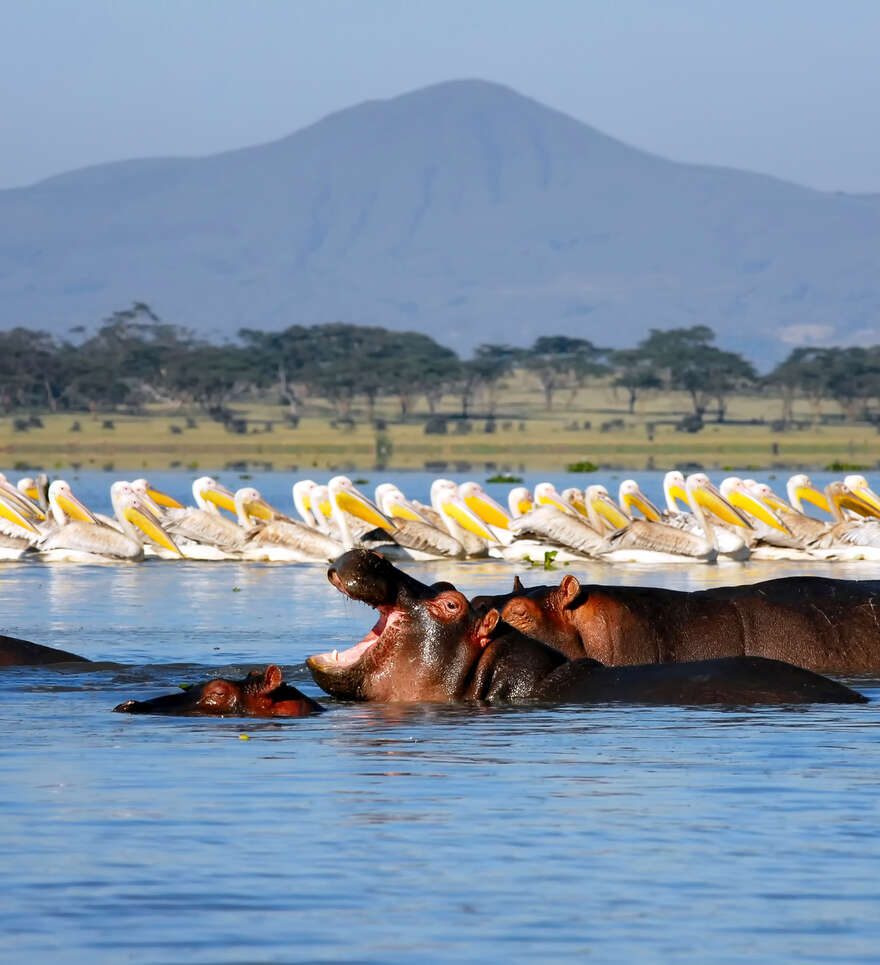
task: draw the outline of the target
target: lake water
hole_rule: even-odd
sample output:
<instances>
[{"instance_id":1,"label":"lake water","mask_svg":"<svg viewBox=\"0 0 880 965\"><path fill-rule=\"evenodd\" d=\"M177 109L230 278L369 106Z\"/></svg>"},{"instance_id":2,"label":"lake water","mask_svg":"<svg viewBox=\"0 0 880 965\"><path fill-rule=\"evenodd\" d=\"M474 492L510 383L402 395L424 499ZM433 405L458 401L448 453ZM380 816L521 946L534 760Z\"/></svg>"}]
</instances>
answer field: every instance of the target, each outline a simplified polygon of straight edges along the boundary
<instances>
[{"instance_id":1,"label":"lake water","mask_svg":"<svg viewBox=\"0 0 880 965\"><path fill-rule=\"evenodd\" d=\"M76 651L103 663L87 671L17 668L0 672L0 856L0 957L3 961L186 962L589 960L600 962L877 962L880 955L880 680L855 682L875 702L866 706L744 710L609 707L493 708L333 704L321 717L284 721L112 715L116 703L173 691L178 684L278 661L293 684L318 697L302 662L307 654L349 645L373 623L371 612L331 589L321 566L152 562L139 565L0 564L0 631ZM690 587L801 572L878 578L876 563L842 565L760 564L645 569L588 564L567 569L592 580ZM420 579L452 579L469 594L508 587L514 567L502 563L418 565ZM105 508L109 476L83 473L73 487L95 510ZM290 477L254 475L253 483L282 508L290 506ZM409 495L424 499L429 478L421 474L395 474ZM184 497L189 478L155 473L153 482ZM649 495L658 497L658 477L640 474ZM517 568L527 583L543 581L545 573Z\"/></svg>"}]
</instances>

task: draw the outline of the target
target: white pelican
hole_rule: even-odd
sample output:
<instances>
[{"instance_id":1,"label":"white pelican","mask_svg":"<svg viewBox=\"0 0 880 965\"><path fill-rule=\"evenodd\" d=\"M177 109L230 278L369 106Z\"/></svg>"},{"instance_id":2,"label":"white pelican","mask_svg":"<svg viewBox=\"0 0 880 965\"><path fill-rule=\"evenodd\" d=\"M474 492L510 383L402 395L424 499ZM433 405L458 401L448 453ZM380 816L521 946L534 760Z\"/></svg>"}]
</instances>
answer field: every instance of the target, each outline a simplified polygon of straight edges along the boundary
<instances>
[{"instance_id":1,"label":"white pelican","mask_svg":"<svg viewBox=\"0 0 880 965\"><path fill-rule=\"evenodd\" d=\"M18 505L8 498L4 492L0 491L0 560L16 560L28 553L41 534L34 521L26 516Z\"/></svg>"},{"instance_id":2,"label":"white pelican","mask_svg":"<svg viewBox=\"0 0 880 965\"><path fill-rule=\"evenodd\" d=\"M603 525L602 516L611 526L620 526L606 537L609 547L602 555L603 559L613 562L658 563L678 563L711 562L716 560L718 551L712 527L700 534L650 519L631 519L611 500L604 486L589 486L586 495L586 505L593 527L601 531ZM621 502L627 506L636 506L644 513L659 516L659 512L643 495L634 480L626 480L621 487ZM686 487L688 502L698 519L703 516L699 501L704 499L712 503L715 497L700 484L699 480Z\"/></svg>"},{"instance_id":3,"label":"white pelican","mask_svg":"<svg viewBox=\"0 0 880 965\"><path fill-rule=\"evenodd\" d=\"M140 561L144 556L142 533L146 535L179 557L179 551L152 513L128 486L118 489L114 495L114 510L122 531L104 525L74 496L68 484L62 480L56 480L49 488L49 505L56 526L39 540L38 549L43 558L52 561L97 562Z\"/></svg>"},{"instance_id":4,"label":"white pelican","mask_svg":"<svg viewBox=\"0 0 880 965\"><path fill-rule=\"evenodd\" d=\"M813 558L802 539L794 534L778 513L767 505L756 492L754 481L745 481L738 477L727 477L721 482L720 491L729 503L744 512L753 528L749 545L751 556L756 559L771 560L804 560Z\"/></svg>"},{"instance_id":5,"label":"white pelican","mask_svg":"<svg viewBox=\"0 0 880 965\"><path fill-rule=\"evenodd\" d=\"M427 515L430 521L445 528L450 535L461 543L468 557L482 557L487 555L491 547L497 546L498 540L495 534L480 517L465 502L460 495L457 483L447 479L435 479L430 490L431 507L436 516Z\"/></svg>"},{"instance_id":6,"label":"white pelican","mask_svg":"<svg viewBox=\"0 0 880 965\"><path fill-rule=\"evenodd\" d=\"M604 537L593 528L584 517L565 501L552 484L543 481L535 486L535 504L532 510L512 520L511 527L516 537L509 547L505 547L501 554L507 559L529 559L539 562L547 552L554 552L560 562L600 557L609 547Z\"/></svg>"},{"instance_id":7,"label":"white pelican","mask_svg":"<svg viewBox=\"0 0 880 965\"><path fill-rule=\"evenodd\" d=\"M508 494L508 504L512 518L516 518L530 511L534 506L534 499L530 490L525 487L513 487Z\"/></svg>"},{"instance_id":8,"label":"white pelican","mask_svg":"<svg viewBox=\"0 0 880 965\"><path fill-rule=\"evenodd\" d=\"M880 560L880 519L876 518L874 504L855 492L843 482L835 481L826 486L825 494L835 520L824 535L813 541L810 547L814 554L825 559L855 560L859 559ZM851 510L855 517L849 518L844 516L844 509Z\"/></svg>"},{"instance_id":9,"label":"white pelican","mask_svg":"<svg viewBox=\"0 0 880 965\"><path fill-rule=\"evenodd\" d=\"M393 533L393 539L411 559L420 560L451 558L456 559L464 558L467 554L463 545L447 531L428 521L424 513L393 484L385 483L376 487L377 504L382 512L392 520L396 527Z\"/></svg>"},{"instance_id":10,"label":"white pelican","mask_svg":"<svg viewBox=\"0 0 880 965\"><path fill-rule=\"evenodd\" d=\"M165 528L173 537L187 559L202 560L222 560L239 558L243 540L243 530L236 522L221 515L218 506L237 514L233 493L210 477L202 477L194 481L192 489L197 508L163 508L162 521Z\"/></svg>"},{"instance_id":11,"label":"white pelican","mask_svg":"<svg viewBox=\"0 0 880 965\"><path fill-rule=\"evenodd\" d=\"M327 489L333 519L338 527L343 546L347 551L361 544L357 534L352 531L350 516L358 519L370 525L372 529L383 529L389 536L395 529L394 523L380 511L374 503L357 489L349 478L344 476L335 476L328 482ZM385 543L381 542L377 546L381 546L384 553L386 549Z\"/></svg>"},{"instance_id":12,"label":"white pelican","mask_svg":"<svg viewBox=\"0 0 880 965\"><path fill-rule=\"evenodd\" d=\"M234 497L239 525L243 528L241 553L243 559L277 562L329 562L337 558L343 551L342 544L317 530L282 515L266 502L254 487L245 487L237 490Z\"/></svg>"},{"instance_id":13,"label":"white pelican","mask_svg":"<svg viewBox=\"0 0 880 965\"><path fill-rule=\"evenodd\" d=\"M662 516L662 522L708 537L688 496L687 487L684 477L680 471L674 470L666 473L664 480L664 495L667 507ZM751 526L741 513L724 500L703 472L696 475L704 500L712 494L711 506L705 501L701 504L723 521L733 526L750 530ZM746 540L736 533L724 528L715 529L714 536L717 543L719 557L741 561L749 557L749 549ZM680 512L676 500L681 500L690 511ZM703 519L709 518L703 513Z\"/></svg>"}]
</instances>

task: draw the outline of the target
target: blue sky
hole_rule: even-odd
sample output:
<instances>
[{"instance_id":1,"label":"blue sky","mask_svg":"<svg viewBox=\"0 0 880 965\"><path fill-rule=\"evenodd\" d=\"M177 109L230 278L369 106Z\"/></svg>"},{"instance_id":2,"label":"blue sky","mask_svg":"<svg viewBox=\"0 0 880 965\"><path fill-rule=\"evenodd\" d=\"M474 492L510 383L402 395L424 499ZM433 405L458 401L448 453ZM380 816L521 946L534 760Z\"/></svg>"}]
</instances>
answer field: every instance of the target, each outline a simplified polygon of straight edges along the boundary
<instances>
[{"instance_id":1,"label":"blue sky","mask_svg":"<svg viewBox=\"0 0 880 965\"><path fill-rule=\"evenodd\" d=\"M22 185L72 168L131 157L206 154L278 138L331 112L368 98L384 98L442 80L473 76L504 83L634 145L671 158L756 170L824 189L880 192L880 76L876 51L880 28L880 2L838 0L837 4L787 0L687 0L544 0L441 0L324 0L307 3L279 0L0 0L0 188Z\"/></svg>"}]
</instances>

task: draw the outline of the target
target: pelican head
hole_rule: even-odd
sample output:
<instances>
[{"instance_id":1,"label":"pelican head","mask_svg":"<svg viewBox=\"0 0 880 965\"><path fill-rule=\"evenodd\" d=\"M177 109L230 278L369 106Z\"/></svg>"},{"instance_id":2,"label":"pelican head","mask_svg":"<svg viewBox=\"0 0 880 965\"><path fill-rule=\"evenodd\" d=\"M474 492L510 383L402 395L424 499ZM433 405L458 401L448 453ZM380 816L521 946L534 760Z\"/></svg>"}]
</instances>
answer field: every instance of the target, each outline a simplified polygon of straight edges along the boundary
<instances>
[{"instance_id":1,"label":"pelican head","mask_svg":"<svg viewBox=\"0 0 880 965\"><path fill-rule=\"evenodd\" d=\"M125 531L140 543L142 539L137 529L155 543L179 557L184 556L175 542L163 528L159 519L135 490L132 484L122 481L117 481L111 487L111 502L116 516Z\"/></svg>"},{"instance_id":2,"label":"pelican head","mask_svg":"<svg viewBox=\"0 0 880 965\"><path fill-rule=\"evenodd\" d=\"M716 488L705 473L694 473L687 478L685 488L690 497L702 507L710 511L717 517L728 524L748 529L754 529L743 512L732 505Z\"/></svg>"},{"instance_id":3,"label":"pelican head","mask_svg":"<svg viewBox=\"0 0 880 965\"><path fill-rule=\"evenodd\" d=\"M862 475L851 474L846 476L844 480L844 484L848 489L859 497L872 508L872 512L868 515L876 516L880 516L880 499L868 484L866 477Z\"/></svg>"},{"instance_id":4,"label":"pelican head","mask_svg":"<svg viewBox=\"0 0 880 965\"><path fill-rule=\"evenodd\" d=\"M390 532L396 529L394 523L367 497L359 491L348 477L342 476L336 476L330 480L327 487L333 512L348 513L372 525L386 530Z\"/></svg>"},{"instance_id":5,"label":"pelican head","mask_svg":"<svg viewBox=\"0 0 880 965\"><path fill-rule=\"evenodd\" d=\"M630 517L634 515L633 510L637 509L647 519L653 521L660 521L661 515L659 510L644 494L641 490L638 483L632 478L621 481L618 492L618 501L625 514Z\"/></svg>"},{"instance_id":6,"label":"pelican head","mask_svg":"<svg viewBox=\"0 0 880 965\"><path fill-rule=\"evenodd\" d=\"M305 524L312 527L316 525L317 521L312 504L312 497L317 485L312 479L298 480L292 487L292 499L297 512Z\"/></svg>"},{"instance_id":7,"label":"pelican head","mask_svg":"<svg viewBox=\"0 0 880 965\"><path fill-rule=\"evenodd\" d=\"M516 518L523 515L531 510L534 504L534 500L531 492L525 487L513 487L508 494L508 504L512 517Z\"/></svg>"},{"instance_id":8,"label":"pelican head","mask_svg":"<svg viewBox=\"0 0 880 965\"><path fill-rule=\"evenodd\" d=\"M553 507L560 511L569 515L573 513L572 507L565 502L552 483L546 482L536 484L534 492L535 504L539 506L544 505Z\"/></svg>"},{"instance_id":9,"label":"pelican head","mask_svg":"<svg viewBox=\"0 0 880 965\"><path fill-rule=\"evenodd\" d=\"M602 520L608 523L612 530L617 530L628 525L631 521L612 500L605 486L598 484L594 484L586 488L585 498L590 520L594 528L601 532L605 527Z\"/></svg>"},{"instance_id":10,"label":"pelican head","mask_svg":"<svg viewBox=\"0 0 880 965\"><path fill-rule=\"evenodd\" d=\"M682 504L682 508L686 511L690 510L690 505L686 488L686 482L682 473L676 469L665 473L663 487L667 511L674 515L682 511L677 504L679 500Z\"/></svg>"},{"instance_id":11,"label":"pelican head","mask_svg":"<svg viewBox=\"0 0 880 965\"><path fill-rule=\"evenodd\" d=\"M450 480L438 479L431 484L431 505L443 518L451 535L455 535L449 521L453 521L466 530L489 542L496 543L496 537L481 518L470 508L460 496L457 484Z\"/></svg>"},{"instance_id":12,"label":"pelican head","mask_svg":"<svg viewBox=\"0 0 880 965\"><path fill-rule=\"evenodd\" d=\"M99 521L95 515L74 495L70 486L65 480L56 480L49 486L49 504L54 519L59 526L64 525L69 518L100 525Z\"/></svg>"},{"instance_id":13,"label":"pelican head","mask_svg":"<svg viewBox=\"0 0 880 965\"><path fill-rule=\"evenodd\" d=\"M192 489L194 500L200 509L211 512L218 512L218 506L234 514L237 513L234 500L234 493L220 484L214 478L205 476L197 479L193 482Z\"/></svg>"},{"instance_id":14,"label":"pelican head","mask_svg":"<svg viewBox=\"0 0 880 965\"><path fill-rule=\"evenodd\" d=\"M269 522L279 514L271 507L255 487L242 487L235 492L234 499L238 524L244 527L249 527L252 523L252 517Z\"/></svg>"},{"instance_id":15,"label":"pelican head","mask_svg":"<svg viewBox=\"0 0 880 965\"><path fill-rule=\"evenodd\" d=\"M459 485L459 494L469 508L486 523L501 529L509 529L511 516L499 503L486 493L482 487L476 482L469 481Z\"/></svg>"},{"instance_id":16,"label":"pelican head","mask_svg":"<svg viewBox=\"0 0 880 965\"><path fill-rule=\"evenodd\" d=\"M727 477L721 482L720 493L731 505L737 507L753 517L763 522L767 525L791 536L790 530L774 512L757 497L749 486L739 477Z\"/></svg>"},{"instance_id":17,"label":"pelican head","mask_svg":"<svg viewBox=\"0 0 880 965\"><path fill-rule=\"evenodd\" d=\"M150 484L148 480L144 478L140 478L131 483L132 488L137 495L145 502L148 500L157 506L169 508L182 509L183 505L175 499Z\"/></svg>"},{"instance_id":18,"label":"pelican head","mask_svg":"<svg viewBox=\"0 0 880 965\"><path fill-rule=\"evenodd\" d=\"M395 485L391 483L382 483L377 486L375 492L375 501L381 512L393 519L404 519L423 522L429 522L413 502L405 497L401 490Z\"/></svg>"},{"instance_id":19,"label":"pelican head","mask_svg":"<svg viewBox=\"0 0 880 965\"><path fill-rule=\"evenodd\" d=\"M786 487L789 503L799 512L804 513L803 501L809 502L826 512L834 514L827 496L814 486L809 476L802 473L793 475L789 478Z\"/></svg>"}]
</instances>

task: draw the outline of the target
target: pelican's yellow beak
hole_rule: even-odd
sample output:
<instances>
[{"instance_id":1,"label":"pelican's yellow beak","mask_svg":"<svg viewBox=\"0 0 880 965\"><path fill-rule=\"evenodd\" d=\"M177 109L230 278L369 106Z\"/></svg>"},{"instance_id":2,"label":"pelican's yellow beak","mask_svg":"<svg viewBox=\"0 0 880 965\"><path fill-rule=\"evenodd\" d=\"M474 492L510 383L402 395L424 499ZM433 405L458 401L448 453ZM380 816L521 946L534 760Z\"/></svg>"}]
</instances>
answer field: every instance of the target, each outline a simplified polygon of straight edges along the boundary
<instances>
[{"instance_id":1,"label":"pelican's yellow beak","mask_svg":"<svg viewBox=\"0 0 880 965\"><path fill-rule=\"evenodd\" d=\"M182 553L170 536L164 531L152 514L147 512L134 503L121 510L126 519L143 532L154 542L182 558Z\"/></svg>"},{"instance_id":2,"label":"pelican's yellow beak","mask_svg":"<svg viewBox=\"0 0 880 965\"><path fill-rule=\"evenodd\" d=\"M772 510L778 512L790 512L794 511L792 506L776 494L772 492L766 496L762 497L763 503Z\"/></svg>"},{"instance_id":3,"label":"pelican's yellow beak","mask_svg":"<svg viewBox=\"0 0 880 965\"><path fill-rule=\"evenodd\" d=\"M246 501L244 505L245 514L250 517L255 517L269 522L279 514L263 499L259 499Z\"/></svg>"},{"instance_id":4,"label":"pelican's yellow beak","mask_svg":"<svg viewBox=\"0 0 880 965\"><path fill-rule=\"evenodd\" d=\"M484 494L476 494L464 498L465 505L484 522L500 529L509 529L510 521L510 516L495 500Z\"/></svg>"},{"instance_id":5,"label":"pelican's yellow beak","mask_svg":"<svg viewBox=\"0 0 880 965\"><path fill-rule=\"evenodd\" d=\"M871 516L875 515L872 507L862 496L851 490L836 490L833 495L834 500L839 507L851 510L862 516Z\"/></svg>"},{"instance_id":6,"label":"pelican's yellow beak","mask_svg":"<svg viewBox=\"0 0 880 965\"><path fill-rule=\"evenodd\" d=\"M378 509L376 505L364 495L356 491L342 490L335 493L336 504L342 511L347 512L374 526L390 531L395 529L394 523Z\"/></svg>"},{"instance_id":7,"label":"pelican's yellow beak","mask_svg":"<svg viewBox=\"0 0 880 965\"><path fill-rule=\"evenodd\" d=\"M532 510L533 506L532 501L525 499L521 499L516 502L517 508L519 513L524 515Z\"/></svg>"},{"instance_id":8,"label":"pelican's yellow beak","mask_svg":"<svg viewBox=\"0 0 880 965\"><path fill-rule=\"evenodd\" d=\"M182 504L172 497L157 489L151 487L146 490L148 496L158 505L170 508L183 508Z\"/></svg>"},{"instance_id":9,"label":"pelican's yellow beak","mask_svg":"<svg viewBox=\"0 0 880 965\"><path fill-rule=\"evenodd\" d=\"M237 510L234 500L234 495L224 488L208 487L202 491L203 498L219 507L228 511L237 516Z\"/></svg>"},{"instance_id":10,"label":"pelican's yellow beak","mask_svg":"<svg viewBox=\"0 0 880 965\"><path fill-rule=\"evenodd\" d=\"M682 505L682 509L686 512L690 512L691 508L686 489L675 483L669 486L669 493L672 500L678 509L679 501Z\"/></svg>"},{"instance_id":11,"label":"pelican's yellow beak","mask_svg":"<svg viewBox=\"0 0 880 965\"><path fill-rule=\"evenodd\" d=\"M694 487L694 497L700 505L709 510L724 522L747 529L753 528L743 514L733 506L720 493L711 483Z\"/></svg>"},{"instance_id":12,"label":"pelican's yellow beak","mask_svg":"<svg viewBox=\"0 0 880 965\"><path fill-rule=\"evenodd\" d=\"M39 493L36 487L32 486L25 489L25 495L29 498L35 501L39 501Z\"/></svg>"},{"instance_id":13,"label":"pelican's yellow beak","mask_svg":"<svg viewBox=\"0 0 880 965\"><path fill-rule=\"evenodd\" d=\"M28 519L13 506L7 503L4 499L0 499L0 516L20 527L34 534L39 535L39 532Z\"/></svg>"},{"instance_id":14,"label":"pelican's yellow beak","mask_svg":"<svg viewBox=\"0 0 880 965\"><path fill-rule=\"evenodd\" d=\"M80 500L71 494L67 495L62 494L55 497L56 501L65 514L73 519L98 525L99 521L91 511L80 502Z\"/></svg>"},{"instance_id":15,"label":"pelican's yellow beak","mask_svg":"<svg viewBox=\"0 0 880 965\"><path fill-rule=\"evenodd\" d=\"M657 522L661 520L661 514L658 508L640 492L638 493L625 493L623 499L624 504L627 510L631 513L633 507L639 510L646 519Z\"/></svg>"},{"instance_id":16,"label":"pelican's yellow beak","mask_svg":"<svg viewBox=\"0 0 880 965\"><path fill-rule=\"evenodd\" d=\"M727 498L730 504L739 508L768 525L790 536L790 531L777 515L767 508L765 504L750 494L735 489L730 492Z\"/></svg>"},{"instance_id":17,"label":"pelican's yellow beak","mask_svg":"<svg viewBox=\"0 0 880 965\"><path fill-rule=\"evenodd\" d=\"M572 507L557 499L547 496L545 496L536 498L536 502L541 505L553 506L560 511L569 515L572 513Z\"/></svg>"},{"instance_id":18,"label":"pelican's yellow beak","mask_svg":"<svg viewBox=\"0 0 880 965\"><path fill-rule=\"evenodd\" d=\"M497 540L493 533L489 530L483 520L458 497L450 497L441 502L442 511L453 519L466 530L489 542L495 543Z\"/></svg>"},{"instance_id":19,"label":"pelican's yellow beak","mask_svg":"<svg viewBox=\"0 0 880 965\"><path fill-rule=\"evenodd\" d=\"M427 523L425 517L420 513L416 509L408 500L394 500L390 504L386 501L390 516L393 519L397 518Z\"/></svg>"},{"instance_id":20,"label":"pelican's yellow beak","mask_svg":"<svg viewBox=\"0 0 880 965\"><path fill-rule=\"evenodd\" d=\"M0 483L0 496L4 496L11 505L17 508L20 513L26 517L44 521L46 517L40 506L25 493L8 483Z\"/></svg>"},{"instance_id":21,"label":"pelican's yellow beak","mask_svg":"<svg viewBox=\"0 0 880 965\"><path fill-rule=\"evenodd\" d=\"M864 486L860 486L853 489L853 492L870 507L871 511L866 514L863 510L855 509L862 515L868 515L876 517L880 517L880 498L870 487Z\"/></svg>"},{"instance_id":22,"label":"pelican's yellow beak","mask_svg":"<svg viewBox=\"0 0 880 965\"><path fill-rule=\"evenodd\" d=\"M608 521L613 528L620 529L628 525L631 521L610 498L607 494L602 493L595 495L592 499L592 506L596 513Z\"/></svg>"},{"instance_id":23,"label":"pelican's yellow beak","mask_svg":"<svg viewBox=\"0 0 880 965\"><path fill-rule=\"evenodd\" d=\"M831 507L824 493L813 486L803 485L795 488L795 493L799 500L803 502L808 502L830 514L832 513Z\"/></svg>"}]
</instances>

